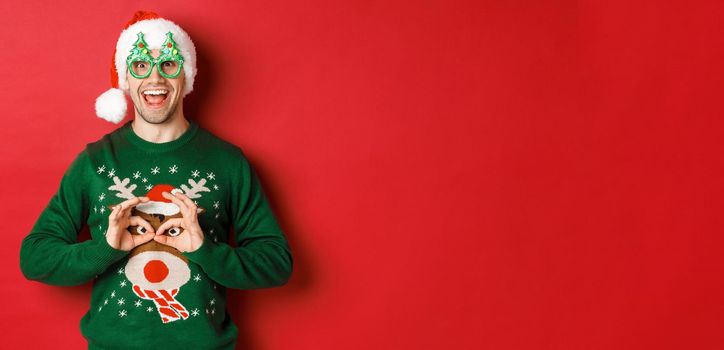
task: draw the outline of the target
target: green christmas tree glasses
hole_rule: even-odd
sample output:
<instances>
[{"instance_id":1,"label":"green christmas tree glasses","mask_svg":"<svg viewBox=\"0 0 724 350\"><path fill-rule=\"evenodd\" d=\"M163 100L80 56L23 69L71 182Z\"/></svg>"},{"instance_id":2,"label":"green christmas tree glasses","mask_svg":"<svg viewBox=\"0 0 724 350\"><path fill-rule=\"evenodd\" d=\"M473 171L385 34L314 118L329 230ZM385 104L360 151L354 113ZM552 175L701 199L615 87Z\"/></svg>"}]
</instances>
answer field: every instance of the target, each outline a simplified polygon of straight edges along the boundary
<instances>
[{"instance_id":1,"label":"green christmas tree glasses","mask_svg":"<svg viewBox=\"0 0 724 350\"><path fill-rule=\"evenodd\" d=\"M153 58L143 37L143 33L139 31L137 40L134 44L127 59L128 70L132 76L138 79L143 79L149 77L154 66L157 66L158 73L165 78L175 78L180 74L184 61L177 48L171 32L166 33L166 40L163 44L158 58Z\"/></svg>"}]
</instances>

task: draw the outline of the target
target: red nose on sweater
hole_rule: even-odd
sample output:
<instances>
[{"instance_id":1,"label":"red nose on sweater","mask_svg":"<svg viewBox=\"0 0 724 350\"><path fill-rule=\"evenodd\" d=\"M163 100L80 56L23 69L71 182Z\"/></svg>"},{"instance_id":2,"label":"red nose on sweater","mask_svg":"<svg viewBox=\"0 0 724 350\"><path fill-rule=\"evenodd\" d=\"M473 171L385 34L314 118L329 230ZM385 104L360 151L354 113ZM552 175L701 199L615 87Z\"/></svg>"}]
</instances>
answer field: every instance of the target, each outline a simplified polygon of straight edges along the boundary
<instances>
[{"instance_id":1,"label":"red nose on sweater","mask_svg":"<svg viewBox=\"0 0 724 350\"><path fill-rule=\"evenodd\" d=\"M163 281L169 274L169 270L166 264L160 260L152 260L147 262L143 270L145 278L151 283L155 283Z\"/></svg>"}]
</instances>

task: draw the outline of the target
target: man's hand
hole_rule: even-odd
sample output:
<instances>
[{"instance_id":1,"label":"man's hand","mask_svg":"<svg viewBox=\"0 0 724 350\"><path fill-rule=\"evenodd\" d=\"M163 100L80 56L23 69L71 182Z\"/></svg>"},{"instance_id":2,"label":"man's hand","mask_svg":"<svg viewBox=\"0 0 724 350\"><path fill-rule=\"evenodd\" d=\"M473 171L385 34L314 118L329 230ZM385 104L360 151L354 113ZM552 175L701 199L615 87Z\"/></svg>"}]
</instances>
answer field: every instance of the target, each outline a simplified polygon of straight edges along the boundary
<instances>
[{"instance_id":1,"label":"man's hand","mask_svg":"<svg viewBox=\"0 0 724 350\"><path fill-rule=\"evenodd\" d=\"M171 194L163 191L162 196L170 200L179 207L182 214L182 218L167 219L158 229L153 239L160 243L171 246L182 252L191 252L196 250L203 244L204 236L203 232L198 222L197 213L197 206L189 197L182 193ZM183 228L182 232L176 236L163 235L164 231L174 228Z\"/></svg>"},{"instance_id":2,"label":"man's hand","mask_svg":"<svg viewBox=\"0 0 724 350\"><path fill-rule=\"evenodd\" d=\"M131 216L131 210L138 204L149 201L149 197L134 197L114 206L112 211L109 216L109 220L108 229L106 235L106 240L111 247L125 251L129 251L136 247L153 239L155 234L153 228L149 222L138 216ZM128 230L128 226L141 226L145 228L147 232L141 235L133 235Z\"/></svg>"}]
</instances>

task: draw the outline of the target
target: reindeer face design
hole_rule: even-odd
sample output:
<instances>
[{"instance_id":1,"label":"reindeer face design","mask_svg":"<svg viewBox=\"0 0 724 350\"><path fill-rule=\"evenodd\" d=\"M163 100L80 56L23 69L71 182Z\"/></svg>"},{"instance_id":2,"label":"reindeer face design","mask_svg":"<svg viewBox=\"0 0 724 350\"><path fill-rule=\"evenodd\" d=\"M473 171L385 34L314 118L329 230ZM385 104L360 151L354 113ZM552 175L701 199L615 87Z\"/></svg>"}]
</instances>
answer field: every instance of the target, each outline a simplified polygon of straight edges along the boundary
<instances>
[{"instance_id":1,"label":"reindeer face design","mask_svg":"<svg viewBox=\"0 0 724 350\"><path fill-rule=\"evenodd\" d=\"M152 240L130 250L128 261L124 269L126 277L133 285L133 290L140 298L154 301L163 323L167 323L188 317L188 313L185 309L175 298L180 288L187 283L190 278L190 271L187 258L180 253L177 249ZM183 217L177 205L162 196L161 192L168 192L173 193L182 191L166 184L160 184L155 186L148 192L149 202L139 204L131 210L131 214L142 218L150 223L152 227L156 230L169 219ZM202 179L197 183L190 179L191 189L182 184L185 194L191 198L202 197L197 193L209 189L204 187L205 179ZM130 179L121 180L115 177L116 184L108 189L124 189L126 197L135 186L125 188ZM145 233L145 228L141 226L130 226L128 229L131 234L138 235ZM165 231L164 235L177 236L182 233L183 228L177 227ZM197 214L205 212L204 208L198 208Z\"/></svg>"},{"instance_id":2,"label":"reindeer face design","mask_svg":"<svg viewBox=\"0 0 724 350\"><path fill-rule=\"evenodd\" d=\"M125 269L126 276L133 284L145 289L165 289L170 290L181 287L190 279L190 272L188 265L188 260L175 248L151 240L133 249L129 254L129 261ZM157 213L147 213L132 207L132 215L138 216L149 222L155 231L166 221L173 218L181 218L183 214L177 213L169 216ZM146 229L142 226L130 226L128 229L131 234L138 235L145 233ZM175 227L165 231L163 235L176 236L182 233L183 228Z\"/></svg>"},{"instance_id":3,"label":"reindeer face design","mask_svg":"<svg viewBox=\"0 0 724 350\"><path fill-rule=\"evenodd\" d=\"M137 208L132 208L131 216L138 216L150 223L152 227L156 230L165 222L170 219L177 218L181 218L183 214L178 213L171 215L167 215L156 213L149 214L136 209ZM141 235L146 233L146 229L142 226L129 226L128 230L132 234L136 234ZM164 234L171 236L178 236L182 231L183 233L183 228L177 227L179 228L174 227L166 231ZM203 212L202 209L199 213Z\"/></svg>"}]
</instances>

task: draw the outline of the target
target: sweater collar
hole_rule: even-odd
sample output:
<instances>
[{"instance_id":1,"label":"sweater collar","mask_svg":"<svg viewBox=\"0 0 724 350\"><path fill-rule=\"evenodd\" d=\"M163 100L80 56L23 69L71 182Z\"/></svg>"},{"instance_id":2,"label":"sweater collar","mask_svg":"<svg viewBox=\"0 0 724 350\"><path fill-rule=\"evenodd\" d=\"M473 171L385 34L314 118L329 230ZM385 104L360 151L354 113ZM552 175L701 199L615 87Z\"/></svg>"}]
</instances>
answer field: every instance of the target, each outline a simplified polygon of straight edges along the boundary
<instances>
[{"instance_id":1,"label":"sweater collar","mask_svg":"<svg viewBox=\"0 0 724 350\"><path fill-rule=\"evenodd\" d=\"M182 146L191 140L197 132L199 126L193 121L189 119L189 125L188 127L181 136L174 140L166 142L158 143L147 141L136 134L131 126L132 119L124 124L121 130L124 137L131 143L146 152L150 153L167 152L172 151Z\"/></svg>"}]
</instances>

